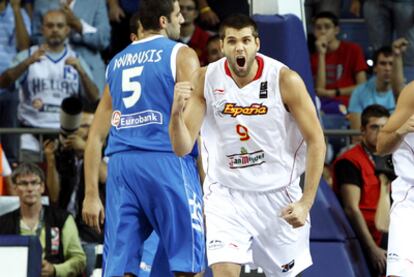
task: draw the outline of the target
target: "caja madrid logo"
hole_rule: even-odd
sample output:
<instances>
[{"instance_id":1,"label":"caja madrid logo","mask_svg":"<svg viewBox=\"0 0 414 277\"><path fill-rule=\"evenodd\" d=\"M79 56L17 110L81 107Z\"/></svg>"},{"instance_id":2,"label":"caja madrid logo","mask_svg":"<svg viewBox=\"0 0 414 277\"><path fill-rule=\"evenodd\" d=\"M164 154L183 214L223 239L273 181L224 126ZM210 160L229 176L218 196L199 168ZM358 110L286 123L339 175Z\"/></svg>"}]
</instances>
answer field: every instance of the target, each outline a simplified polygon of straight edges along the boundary
<instances>
[{"instance_id":1,"label":"caja madrid logo","mask_svg":"<svg viewBox=\"0 0 414 277\"><path fill-rule=\"evenodd\" d=\"M238 106L234 103L226 103L222 112L223 114L227 114L233 116L231 117L236 117L239 115L244 115L248 116L255 115L263 115L267 113L268 109L268 107L264 105L256 103L254 103L249 106Z\"/></svg>"}]
</instances>

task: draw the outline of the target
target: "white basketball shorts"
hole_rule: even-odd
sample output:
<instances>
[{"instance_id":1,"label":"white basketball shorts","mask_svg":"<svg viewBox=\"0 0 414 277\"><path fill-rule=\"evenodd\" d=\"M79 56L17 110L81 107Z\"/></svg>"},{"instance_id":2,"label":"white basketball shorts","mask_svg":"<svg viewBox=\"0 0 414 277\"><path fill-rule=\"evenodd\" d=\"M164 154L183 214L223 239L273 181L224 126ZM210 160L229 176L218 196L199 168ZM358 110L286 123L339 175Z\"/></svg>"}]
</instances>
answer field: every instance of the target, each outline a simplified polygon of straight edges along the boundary
<instances>
[{"instance_id":1,"label":"white basketball shorts","mask_svg":"<svg viewBox=\"0 0 414 277\"><path fill-rule=\"evenodd\" d=\"M387 276L414 276L414 185L407 182L401 178L397 178L392 184L392 192L393 204L390 213L390 221L388 245L387 256Z\"/></svg>"},{"instance_id":2,"label":"white basketball shorts","mask_svg":"<svg viewBox=\"0 0 414 277\"><path fill-rule=\"evenodd\" d=\"M289 204L300 199L302 193L298 180L291 186L265 192L253 192L236 190L225 187L217 183L209 184L205 181L204 188L204 196L206 223L207 251L209 265L224 262L249 265L253 268L261 267L267 276L282 276L291 277L295 276L312 264L309 246L310 221L309 216L306 224L302 227L295 229L280 217L281 210Z\"/></svg>"}]
</instances>

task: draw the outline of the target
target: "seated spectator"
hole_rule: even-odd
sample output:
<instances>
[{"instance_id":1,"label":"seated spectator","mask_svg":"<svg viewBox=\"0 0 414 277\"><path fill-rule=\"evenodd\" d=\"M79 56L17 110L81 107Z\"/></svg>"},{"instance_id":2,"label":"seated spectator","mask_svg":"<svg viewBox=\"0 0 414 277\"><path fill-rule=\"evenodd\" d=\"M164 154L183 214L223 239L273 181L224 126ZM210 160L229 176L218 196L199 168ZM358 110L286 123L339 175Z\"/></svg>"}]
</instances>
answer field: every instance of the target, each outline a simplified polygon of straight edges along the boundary
<instances>
[{"instance_id":1,"label":"seated spectator","mask_svg":"<svg viewBox=\"0 0 414 277\"><path fill-rule=\"evenodd\" d=\"M41 43L42 39L42 18L49 10L62 9L67 18L67 22L72 31L68 36L69 45L73 48L86 63L89 67L88 71L91 71L92 79L98 88L100 94L103 92L105 81L105 65L100 52L107 48L110 43L110 36L111 32L109 22L108 13L106 5L106 1L100 0L80 0L76 1L70 0L34 0L33 21L33 29L32 40L36 43Z\"/></svg>"},{"instance_id":2,"label":"seated spectator","mask_svg":"<svg viewBox=\"0 0 414 277\"><path fill-rule=\"evenodd\" d=\"M211 36L207 42L206 48L207 52L207 64L211 63L218 60L224 56L224 55L221 48L220 41L220 37L217 35L213 35L215 36Z\"/></svg>"},{"instance_id":3,"label":"seated spectator","mask_svg":"<svg viewBox=\"0 0 414 277\"><path fill-rule=\"evenodd\" d=\"M45 190L45 180L43 171L36 164L26 163L22 163L13 171L12 178L20 203L20 208L4 215L0 217L0 235L10 234L31 235L38 236L43 249L42 276L78 276L82 274L85 266L85 255L81 247L77 230L73 217L68 213L59 209L42 206L41 197Z\"/></svg>"},{"instance_id":4,"label":"seated spectator","mask_svg":"<svg viewBox=\"0 0 414 277\"><path fill-rule=\"evenodd\" d=\"M17 52L22 51L30 47L30 38L31 24L30 19L26 12L21 6L21 1L12 1L0 0L0 28L1 32L0 39L0 74L9 68L13 59ZM14 128L18 126L17 116L18 94L11 89L0 89L0 128ZM18 161L19 151L19 136L15 134L1 134L0 139L10 163L14 163Z\"/></svg>"},{"instance_id":5,"label":"seated spectator","mask_svg":"<svg viewBox=\"0 0 414 277\"><path fill-rule=\"evenodd\" d=\"M209 38L209 34L194 23L199 13L197 7L196 0L179 0L180 9L182 16L183 14L184 21L181 25L180 34L180 41L186 44L195 50L202 66L207 64L207 60L206 45Z\"/></svg>"},{"instance_id":6,"label":"seated spectator","mask_svg":"<svg viewBox=\"0 0 414 277\"><path fill-rule=\"evenodd\" d=\"M89 277L92 273L96 263L95 246L99 244L103 244L103 234L88 226L82 219L82 204L85 190L83 166L83 156L90 126L93 119L93 113L83 112L82 115L79 129L65 138L61 136L59 142L51 140L45 141L44 151L47 163L47 186L52 204L69 212L74 216L83 248L86 254L87 260L86 273ZM105 187L107 171L107 164L102 159L99 171L99 192L102 203L105 203Z\"/></svg>"},{"instance_id":7,"label":"seated spectator","mask_svg":"<svg viewBox=\"0 0 414 277\"><path fill-rule=\"evenodd\" d=\"M314 78L317 95L321 97L322 110L326 113L338 113L339 108L331 108L333 104L337 107L342 104L347 107L350 95L357 85L366 82L366 75L365 71L367 67L362 48L358 45L351 42L338 40L337 35L339 34L338 17L330 12L321 12L315 16L313 30L316 39L315 44L316 48L316 52L311 55L311 65Z\"/></svg>"},{"instance_id":8,"label":"seated spectator","mask_svg":"<svg viewBox=\"0 0 414 277\"><path fill-rule=\"evenodd\" d=\"M345 152L337 158L333 165L333 174L334 188L339 195L346 214L349 219L354 230L363 247L372 272L372 276L379 276L385 274L386 258L386 235L381 232L377 221L385 221L379 217L388 217L388 212L378 213L379 203L389 202L390 197L389 192L390 179L394 178L392 168L385 162L384 158L375 155L378 132L386 123L390 115L387 109L379 105L371 105L364 109L361 116L361 123L362 141L349 150ZM389 207L385 210L389 211Z\"/></svg>"},{"instance_id":9,"label":"seated spectator","mask_svg":"<svg viewBox=\"0 0 414 277\"><path fill-rule=\"evenodd\" d=\"M89 101L95 103L100 95L97 86L93 83L89 68L83 60L65 42L70 32L65 13L59 10L52 10L45 14L43 22L43 34L47 43L43 45L33 46L29 49L21 52L16 56L13 67L5 71L0 77L0 88L7 88L14 84L22 89L22 93L19 105L18 116L22 126L42 128L59 128L59 118L60 106L64 98L71 96L79 97L86 96ZM21 148L27 150L21 153L30 155L19 157L26 161L37 161L37 156L33 156L33 150L36 154L40 149L35 138L28 136L23 136Z\"/></svg>"},{"instance_id":10,"label":"seated spectator","mask_svg":"<svg viewBox=\"0 0 414 277\"><path fill-rule=\"evenodd\" d=\"M11 178L11 168L4 152L1 143L0 146L0 156L1 154L0 161L0 196L5 195L14 195L14 189L12 185Z\"/></svg>"},{"instance_id":11,"label":"seated spectator","mask_svg":"<svg viewBox=\"0 0 414 277\"><path fill-rule=\"evenodd\" d=\"M379 104L386 108L389 112L393 112L395 108L395 98L391 86L391 81L393 65L393 53L391 47L383 47L374 52L373 63L373 69L374 75L366 82L356 87L351 96L350 102L348 107L349 117L352 129L360 129L360 117L363 110L368 106L374 104Z\"/></svg>"}]
</instances>

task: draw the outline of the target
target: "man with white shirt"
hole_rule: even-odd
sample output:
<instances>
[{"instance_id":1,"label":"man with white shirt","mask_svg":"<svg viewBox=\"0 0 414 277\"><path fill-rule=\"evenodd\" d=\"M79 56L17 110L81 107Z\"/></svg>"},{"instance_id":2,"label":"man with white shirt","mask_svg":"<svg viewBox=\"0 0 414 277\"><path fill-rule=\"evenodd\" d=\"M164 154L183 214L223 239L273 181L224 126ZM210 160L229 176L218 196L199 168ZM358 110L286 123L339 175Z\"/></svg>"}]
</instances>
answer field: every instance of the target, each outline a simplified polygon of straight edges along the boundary
<instances>
[{"instance_id":1,"label":"man with white shirt","mask_svg":"<svg viewBox=\"0 0 414 277\"><path fill-rule=\"evenodd\" d=\"M95 102L98 100L99 92L92 80L89 68L81 58L65 42L70 31L64 12L59 10L53 10L46 13L43 20L43 34L47 44L33 46L29 49L21 52L16 56L13 66L0 75L0 88L6 88L15 85L21 88L21 96L18 115L21 125L26 127L47 128L59 128L60 125L59 120L60 106L63 99L72 96L79 97L84 96L91 102ZM37 150L33 141L27 144L24 139L21 148L26 149Z\"/></svg>"},{"instance_id":2,"label":"man with white shirt","mask_svg":"<svg viewBox=\"0 0 414 277\"><path fill-rule=\"evenodd\" d=\"M61 9L65 12L71 32L68 37L69 43L72 47L86 62L90 68L94 81L98 88L101 94L105 83L105 65L100 52L109 46L110 42L110 27L106 5L106 1L98 0L35 0L33 14L33 29L32 40L36 43L41 42L42 34L42 17L48 11L54 9Z\"/></svg>"}]
</instances>

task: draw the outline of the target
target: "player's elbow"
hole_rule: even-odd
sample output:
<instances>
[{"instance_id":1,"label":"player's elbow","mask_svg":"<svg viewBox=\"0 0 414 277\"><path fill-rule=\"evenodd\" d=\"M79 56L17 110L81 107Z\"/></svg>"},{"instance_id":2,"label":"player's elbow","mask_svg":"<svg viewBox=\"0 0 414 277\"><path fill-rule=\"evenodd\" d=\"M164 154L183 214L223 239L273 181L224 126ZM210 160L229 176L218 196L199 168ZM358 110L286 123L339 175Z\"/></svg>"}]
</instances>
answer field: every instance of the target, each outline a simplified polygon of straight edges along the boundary
<instances>
[{"instance_id":1,"label":"player's elbow","mask_svg":"<svg viewBox=\"0 0 414 277\"><path fill-rule=\"evenodd\" d=\"M187 147L178 146L173 143L172 146L173 151L177 156L182 157L190 153L191 149L189 150L188 151Z\"/></svg>"}]
</instances>

